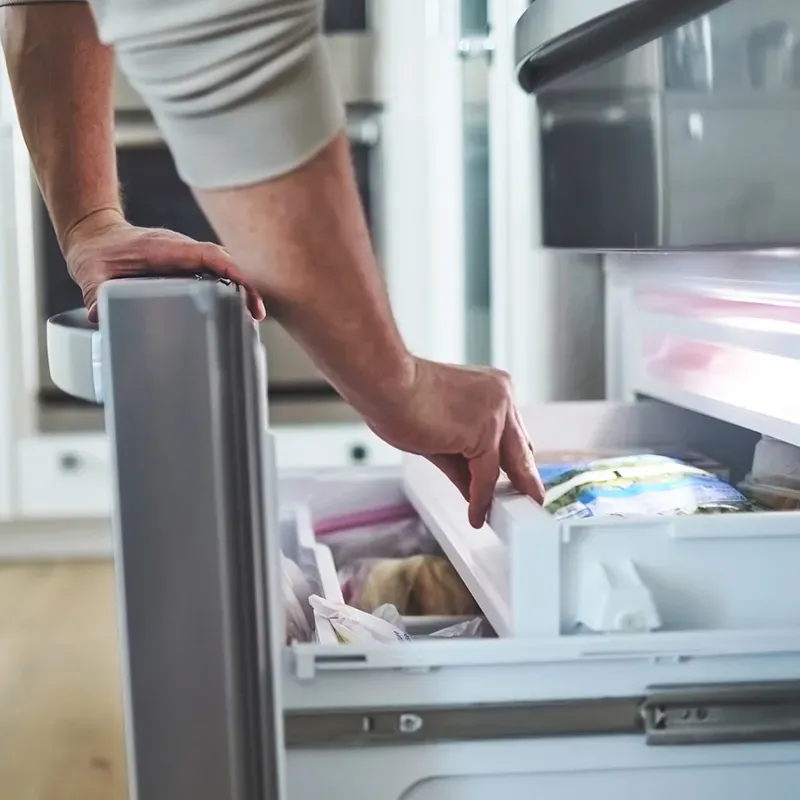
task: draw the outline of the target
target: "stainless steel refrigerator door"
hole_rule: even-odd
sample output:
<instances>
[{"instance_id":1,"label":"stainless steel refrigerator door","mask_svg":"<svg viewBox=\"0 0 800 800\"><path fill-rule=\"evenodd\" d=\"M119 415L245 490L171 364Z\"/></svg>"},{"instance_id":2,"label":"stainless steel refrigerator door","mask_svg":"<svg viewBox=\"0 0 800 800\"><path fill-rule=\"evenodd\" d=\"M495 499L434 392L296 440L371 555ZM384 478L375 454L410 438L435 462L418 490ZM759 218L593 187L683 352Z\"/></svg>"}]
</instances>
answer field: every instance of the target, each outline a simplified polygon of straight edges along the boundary
<instances>
[{"instance_id":1,"label":"stainless steel refrigerator door","mask_svg":"<svg viewBox=\"0 0 800 800\"><path fill-rule=\"evenodd\" d=\"M728 2L728 0L534 0L516 24L515 44L518 79L523 89L529 93L537 92L558 79L622 55Z\"/></svg>"},{"instance_id":2,"label":"stainless steel refrigerator door","mask_svg":"<svg viewBox=\"0 0 800 800\"><path fill-rule=\"evenodd\" d=\"M108 283L101 295L102 372L106 417L115 467L115 559L117 568L131 800L279 800L285 796L282 786L282 723L274 664L283 632L269 629L268 598L275 587L275 559L265 552L276 509L264 491L272 474L266 429L262 355L255 329L236 290L207 280L133 280Z\"/></svg>"}]
</instances>

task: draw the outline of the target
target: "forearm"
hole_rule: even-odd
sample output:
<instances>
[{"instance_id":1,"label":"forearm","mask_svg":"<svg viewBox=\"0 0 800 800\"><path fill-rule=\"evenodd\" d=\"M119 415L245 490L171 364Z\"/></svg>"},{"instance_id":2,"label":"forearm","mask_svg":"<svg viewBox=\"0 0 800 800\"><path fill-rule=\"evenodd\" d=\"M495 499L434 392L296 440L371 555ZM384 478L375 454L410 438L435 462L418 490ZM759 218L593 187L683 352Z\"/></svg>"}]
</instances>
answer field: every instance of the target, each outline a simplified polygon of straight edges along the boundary
<instances>
[{"instance_id":1,"label":"forearm","mask_svg":"<svg viewBox=\"0 0 800 800\"><path fill-rule=\"evenodd\" d=\"M100 22L101 35L115 44L119 63L132 84L147 101L169 145L181 175L195 191L201 205L243 273L264 295L268 311L301 343L340 392L363 414L383 409L413 380L413 365L394 322L369 239L343 130L345 118L332 76L321 31L321 3L304 0L227 0L224 15L218 5L190 0L139 0L135 19L130 5L107 0Z\"/></svg>"},{"instance_id":2,"label":"forearm","mask_svg":"<svg viewBox=\"0 0 800 800\"><path fill-rule=\"evenodd\" d=\"M81 3L0 7L0 36L23 135L31 156L35 172L61 244L78 222L100 210L118 214L120 208L113 137L113 66L111 51L99 42L89 6Z\"/></svg>"},{"instance_id":3,"label":"forearm","mask_svg":"<svg viewBox=\"0 0 800 800\"><path fill-rule=\"evenodd\" d=\"M413 363L398 333L374 256L355 183L346 138L341 134L306 166L280 178L249 187L197 192L197 198L240 267L264 296L268 310L310 353L320 368L351 404L366 415L385 413L395 399L399 399L414 380Z\"/></svg>"}]
</instances>

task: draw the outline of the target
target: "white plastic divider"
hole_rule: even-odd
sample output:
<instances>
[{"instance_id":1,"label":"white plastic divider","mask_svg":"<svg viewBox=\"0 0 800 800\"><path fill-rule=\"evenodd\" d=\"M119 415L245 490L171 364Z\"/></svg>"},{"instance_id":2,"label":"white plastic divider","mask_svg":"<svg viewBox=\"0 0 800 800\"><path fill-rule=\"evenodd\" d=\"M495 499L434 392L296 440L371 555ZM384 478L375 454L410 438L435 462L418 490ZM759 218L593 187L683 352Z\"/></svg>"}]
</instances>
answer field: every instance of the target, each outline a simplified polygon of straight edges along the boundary
<instances>
[{"instance_id":1,"label":"white plastic divider","mask_svg":"<svg viewBox=\"0 0 800 800\"><path fill-rule=\"evenodd\" d=\"M328 547L316 543L309 509L301 505L283 510L281 522L281 548L284 555L296 562L299 566L309 568L316 572L320 585L320 591L323 597L333 602L344 602L331 552ZM323 618L315 611L314 616L315 629L317 640L320 644L335 645L339 642L330 621Z\"/></svg>"},{"instance_id":2,"label":"white plastic divider","mask_svg":"<svg viewBox=\"0 0 800 800\"><path fill-rule=\"evenodd\" d=\"M479 530L472 529L467 519L465 502L456 489L428 462L420 458L410 458L406 463L405 479L407 495L470 591L498 636L557 636L560 632L558 570L552 567L558 563L558 537L537 536L518 537L513 526L497 526L497 532L487 525ZM529 501L519 497L506 502L511 520L522 505L534 505ZM493 524L499 520L496 508ZM536 609L535 613L529 613L526 609Z\"/></svg>"}]
</instances>

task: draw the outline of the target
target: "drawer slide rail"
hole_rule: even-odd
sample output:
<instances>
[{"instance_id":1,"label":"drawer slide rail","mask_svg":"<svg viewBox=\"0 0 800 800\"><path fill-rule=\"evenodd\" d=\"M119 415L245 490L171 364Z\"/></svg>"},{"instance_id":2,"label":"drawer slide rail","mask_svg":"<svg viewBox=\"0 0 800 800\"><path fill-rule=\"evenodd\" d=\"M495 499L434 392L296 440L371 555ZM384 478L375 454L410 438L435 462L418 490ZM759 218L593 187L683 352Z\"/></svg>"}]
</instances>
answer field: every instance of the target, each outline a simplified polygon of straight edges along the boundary
<instances>
[{"instance_id":1,"label":"drawer slide rail","mask_svg":"<svg viewBox=\"0 0 800 800\"><path fill-rule=\"evenodd\" d=\"M667 746L795 741L800 740L800 681L769 684L751 684L668 687L653 687L642 697L589 699L473 706L290 712L285 715L286 745L291 748L358 747L433 743L437 742L622 735L642 735L649 746Z\"/></svg>"}]
</instances>

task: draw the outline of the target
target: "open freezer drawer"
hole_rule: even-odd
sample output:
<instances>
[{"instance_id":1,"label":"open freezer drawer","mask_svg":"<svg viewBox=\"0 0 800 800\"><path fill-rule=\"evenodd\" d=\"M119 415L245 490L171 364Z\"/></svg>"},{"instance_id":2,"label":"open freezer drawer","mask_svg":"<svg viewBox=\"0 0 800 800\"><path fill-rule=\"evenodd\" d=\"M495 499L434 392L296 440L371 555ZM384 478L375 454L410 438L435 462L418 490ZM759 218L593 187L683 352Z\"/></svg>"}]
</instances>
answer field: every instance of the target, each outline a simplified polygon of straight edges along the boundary
<instances>
[{"instance_id":1,"label":"open freezer drawer","mask_svg":"<svg viewBox=\"0 0 800 800\"><path fill-rule=\"evenodd\" d=\"M281 549L293 546L279 520L279 483L264 415L263 355L240 299L231 289L187 281L119 281L102 291L102 387L113 444L117 498L114 531L120 605L131 796L140 800L253 800L318 797L323 790L340 800L481 799L494 792L510 798L579 796L590 788L608 796L630 796L631 788L656 798L721 796L750 800L757 790L779 800L794 800L800 776L796 739L800 734L800 631L687 631L599 636L542 635L488 640L424 641L369 648L301 644L284 647L284 612L277 569ZM309 476L306 498L296 484L293 499L313 506L318 489L369 481L368 473Z\"/></svg>"},{"instance_id":2,"label":"open freezer drawer","mask_svg":"<svg viewBox=\"0 0 800 800\"><path fill-rule=\"evenodd\" d=\"M800 559L800 513L765 512L718 515L578 518L558 520L527 498L501 490L495 500L488 525L474 531L466 520L464 500L442 475L424 459L408 457L404 472L407 493L439 541L500 636L557 636L585 628L596 633L648 631L733 630L800 627L800 596L796 593L796 564ZM533 432L541 460L547 462L547 453L698 452L711 456L742 477L749 465L759 435L682 409L655 402L631 403L560 403L525 409L526 427Z\"/></svg>"}]
</instances>

